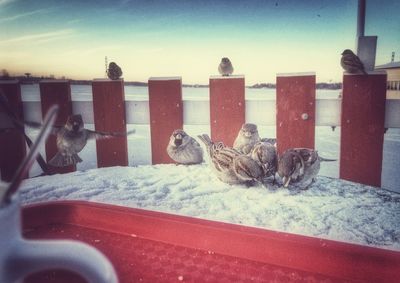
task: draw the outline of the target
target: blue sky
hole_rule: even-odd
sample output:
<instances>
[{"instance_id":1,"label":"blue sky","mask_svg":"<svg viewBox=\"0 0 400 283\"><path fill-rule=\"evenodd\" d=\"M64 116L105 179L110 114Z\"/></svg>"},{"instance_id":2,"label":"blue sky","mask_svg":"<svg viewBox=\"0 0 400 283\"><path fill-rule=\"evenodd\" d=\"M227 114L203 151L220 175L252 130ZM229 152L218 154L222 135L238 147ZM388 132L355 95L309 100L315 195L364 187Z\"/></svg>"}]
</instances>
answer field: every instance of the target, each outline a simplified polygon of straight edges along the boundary
<instances>
[{"instance_id":1,"label":"blue sky","mask_svg":"<svg viewBox=\"0 0 400 283\"><path fill-rule=\"evenodd\" d=\"M341 50L346 48L355 49L357 0L331 1L326 0L294 1L232 1L147 0L139 1L46 1L0 0L0 68L16 73L30 72L37 75L53 74L57 77L64 76L79 79L88 79L104 77L104 59L106 55L122 67L125 80L145 81L152 76L182 76L184 83L207 83L210 75L215 75L221 57L229 57L233 63L236 74L245 74L247 84L262 82L274 82L277 73L316 71L318 81L341 81L342 71L339 64ZM398 60L400 52L400 20L396 11L400 11L400 1L374 1L368 0L366 35L379 35L378 44L377 64L389 62L391 51L396 51Z\"/></svg>"}]
</instances>

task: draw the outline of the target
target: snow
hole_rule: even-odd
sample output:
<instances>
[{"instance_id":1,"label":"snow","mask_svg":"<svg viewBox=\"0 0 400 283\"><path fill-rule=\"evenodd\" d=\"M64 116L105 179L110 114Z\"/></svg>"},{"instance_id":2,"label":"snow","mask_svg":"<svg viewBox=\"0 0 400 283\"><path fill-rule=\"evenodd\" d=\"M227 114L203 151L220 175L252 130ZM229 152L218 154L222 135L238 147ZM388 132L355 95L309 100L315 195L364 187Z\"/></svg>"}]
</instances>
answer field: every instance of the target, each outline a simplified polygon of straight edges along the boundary
<instances>
[{"instance_id":1,"label":"snow","mask_svg":"<svg viewBox=\"0 0 400 283\"><path fill-rule=\"evenodd\" d=\"M293 233L396 250L400 250L400 194L385 190L400 191L398 169L400 165L400 129L390 128L385 135L382 177L382 189L375 188L337 179L339 175L339 162L323 162L317 181L308 190L288 189L273 187L266 188L259 185L251 187L224 184L213 175L207 164L208 160L203 164L190 166L174 165L151 165L150 126L142 119L143 124L127 124L127 130L136 129L136 134L128 136L128 151L129 167L117 167L96 169L97 163L95 141L90 141L79 155L84 161L77 166L78 171L67 174L33 178L25 180L21 188L21 197L24 204L58 200L86 200L158 211ZM339 159L340 145L340 126L333 132L329 126L317 126L316 131L316 147L322 157ZM261 137L275 137L276 126L267 126L266 122L256 115L247 115L246 119L257 123ZM194 126L195 119L188 116L184 128L192 137L205 133L210 134L209 123ZM208 100L208 88L183 88L183 100L202 99ZM246 99L272 99L275 95L275 90L257 89L246 89ZM23 86L23 101L38 103L38 85ZM139 97L144 99L148 97L147 88L126 86L125 94L135 100ZM72 86L73 96L85 101L91 94L91 86ZM317 98L337 98L339 91L317 90ZM34 177L42 172L36 163L29 175ZM29 136L34 140L38 131L26 130ZM93 129L94 125L86 122L85 128ZM206 112L203 108L197 116L205 116ZM43 146L40 150L45 158L45 151ZM24 113L29 117L37 114ZM87 112L87 121L92 121ZM136 123L140 120L132 118Z\"/></svg>"},{"instance_id":2,"label":"snow","mask_svg":"<svg viewBox=\"0 0 400 283\"><path fill-rule=\"evenodd\" d=\"M266 187L259 185L249 187L242 185L230 185L220 182L212 173L207 163L189 166L169 164L157 165L144 165L133 167L116 167L93 169L65 174L32 178L25 181L20 190L23 204L60 200L84 200L145 209L263 228L348 242L396 250L400 249L400 195L380 189L324 176L319 176L316 182L307 190L301 190L297 188L285 189L270 185Z\"/></svg>"}]
</instances>

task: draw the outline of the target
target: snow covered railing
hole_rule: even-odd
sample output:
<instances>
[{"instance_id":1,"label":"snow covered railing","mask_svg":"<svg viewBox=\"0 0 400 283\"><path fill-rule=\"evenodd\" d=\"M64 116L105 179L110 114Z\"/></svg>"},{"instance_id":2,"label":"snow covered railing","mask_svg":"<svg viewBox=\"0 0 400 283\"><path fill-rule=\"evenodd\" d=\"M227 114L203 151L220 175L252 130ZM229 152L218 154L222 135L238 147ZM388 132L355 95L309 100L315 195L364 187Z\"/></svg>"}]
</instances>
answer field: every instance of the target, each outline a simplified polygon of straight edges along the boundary
<instances>
[{"instance_id":1,"label":"snow covered railing","mask_svg":"<svg viewBox=\"0 0 400 283\"><path fill-rule=\"evenodd\" d=\"M344 76L343 98L331 99L315 99L315 73L302 73L298 74L278 74L277 79L277 100L267 99L263 100L245 99L245 76L217 77L210 77L210 99L182 100L182 85L180 77L168 78L149 78L149 99L125 100L123 81L94 80L92 84L92 97L84 98L71 94L71 87L68 81L51 80L40 82L40 101L33 99L21 99L21 87L18 81L0 82L0 87L13 102L14 111L21 112L26 120L40 121L47 108L52 104L62 105L58 123L63 124L69 114L82 114L85 124L95 124L95 129L106 131L124 131L127 124L150 125L152 160L153 164L171 162L165 151L171 132L186 125L210 125L212 139L225 141L228 145L232 143L242 123L249 122L262 126L276 126L280 152L289 147L314 147L315 133L315 126L342 126L340 168L340 177L346 179L379 186L382 158L374 159L374 165L362 169L364 161L360 153L373 152L377 158L382 155L382 148L384 127L400 127L400 100L385 100L386 86L386 75L381 73L364 76ZM104 143L100 140L96 143L98 167L119 165L127 166L126 138L110 139ZM6 169L2 168L2 178L7 179L3 171L14 171L22 158L18 157L10 161L7 156ZM4 151L24 153L21 143L13 143L8 140ZM50 140L46 146L46 156L52 156L56 141ZM351 119L344 119L343 109L348 109L345 115L351 115ZM358 151L353 153L355 143ZM349 124L348 120L359 122ZM73 172L75 167L66 169ZM5 134L0 134L3 142Z\"/></svg>"}]
</instances>

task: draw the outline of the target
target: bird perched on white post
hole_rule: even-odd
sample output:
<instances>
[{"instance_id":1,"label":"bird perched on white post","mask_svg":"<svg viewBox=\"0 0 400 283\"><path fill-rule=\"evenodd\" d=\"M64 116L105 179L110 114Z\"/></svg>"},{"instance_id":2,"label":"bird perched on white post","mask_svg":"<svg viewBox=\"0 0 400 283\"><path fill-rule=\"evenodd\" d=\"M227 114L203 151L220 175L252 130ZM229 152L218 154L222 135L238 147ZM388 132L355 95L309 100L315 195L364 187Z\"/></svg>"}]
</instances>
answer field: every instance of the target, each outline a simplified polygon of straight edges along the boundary
<instances>
[{"instance_id":1,"label":"bird perched on white post","mask_svg":"<svg viewBox=\"0 0 400 283\"><path fill-rule=\"evenodd\" d=\"M223 76L228 76L232 74L234 70L234 69L231 62L228 57L223 57L221 60L221 61L218 68L219 73Z\"/></svg>"},{"instance_id":2,"label":"bird perched on white post","mask_svg":"<svg viewBox=\"0 0 400 283\"><path fill-rule=\"evenodd\" d=\"M169 143L167 147L167 152L170 157L176 162L180 164L198 164L203 162L203 150L198 142L184 131L180 129L173 131Z\"/></svg>"},{"instance_id":3,"label":"bird perched on white post","mask_svg":"<svg viewBox=\"0 0 400 283\"><path fill-rule=\"evenodd\" d=\"M364 68L363 64L357 55L353 53L354 52L349 49L345 49L342 53L341 61L340 62L343 69L349 73L360 73L360 72L366 75L367 75L367 73Z\"/></svg>"},{"instance_id":4,"label":"bird perched on white post","mask_svg":"<svg viewBox=\"0 0 400 283\"><path fill-rule=\"evenodd\" d=\"M257 143L261 140L258 131L257 127L255 124L247 123L242 125L241 129L240 129L236 138L233 144L233 148L243 153L244 154L249 154L252 150L255 144Z\"/></svg>"}]
</instances>

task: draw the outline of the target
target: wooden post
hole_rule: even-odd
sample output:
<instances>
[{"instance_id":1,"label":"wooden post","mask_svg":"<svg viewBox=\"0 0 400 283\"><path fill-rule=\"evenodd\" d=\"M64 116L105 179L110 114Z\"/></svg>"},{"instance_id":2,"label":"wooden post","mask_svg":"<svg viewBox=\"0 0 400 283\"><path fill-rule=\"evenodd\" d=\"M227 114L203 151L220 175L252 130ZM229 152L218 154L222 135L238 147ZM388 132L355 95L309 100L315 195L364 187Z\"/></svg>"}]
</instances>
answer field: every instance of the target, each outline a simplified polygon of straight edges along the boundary
<instances>
[{"instance_id":1,"label":"wooden post","mask_svg":"<svg viewBox=\"0 0 400 283\"><path fill-rule=\"evenodd\" d=\"M315 144L315 118L316 78L315 73L293 73L291 74L278 74L276 87L277 117L277 124L276 128L277 134L277 141L278 153L280 154L289 148L299 147L314 148Z\"/></svg>"},{"instance_id":2,"label":"wooden post","mask_svg":"<svg viewBox=\"0 0 400 283\"><path fill-rule=\"evenodd\" d=\"M43 119L49 108L53 105L58 105L59 107L57 118L55 124L59 126L64 126L68 118L72 113L71 91L70 82L66 80L42 80L39 85L40 87L40 91L42 114ZM56 143L56 136L51 134L46 143L45 150L46 148L46 158L47 162L53 158L58 151ZM76 166L73 165L64 167L54 167L49 164L49 171L52 173L66 173L76 171Z\"/></svg>"},{"instance_id":3,"label":"wooden post","mask_svg":"<svg viewBox=\"0 0 400 283\"><path fill-rule=\"evenodd\" d=\"M167 153L166 150L172 132L177 129L183 129L182 85L181 81L181 77L174 77L172 78L151 78L148 80L149 94L150 121L151 135L152 164L174 163Z\"/></svg>"},{"instance_id":4,"label":"wooden post","mask_svg":"<svg viewBox=\"0 0 400 283\"><path fill-rule=\"evenodd\" d=\"M93 101L93 106L95 129L96 131L115 132L126 132L125 98L124 91L124 83L123 79L117 80L100 79L92 81ZM97 160L98 167L124 166L128 166L127 136L108 139L96 140Z\"/></svg>"},{"instance_id":5,"label":"wooden post","mask_svg":"<svg viewBox=\"0 0 400 283\"><path fill-rule=\"evenodd\" d=\"M1 178L3 181L10 182L26 154L26 144L23 132L15 128L9 116L5 113L6 111L0 105L0 164ZM21 97L21 90L19 81L11 80L13 81L0 81L0 88L8 100L8 104L12 110L19 119L23 120L23 107ZM6 131L1 131L1 129L6 129Z\"/></svg>"},{"instance_id":6,"label":"wooden post","mask_svg":"<svg viewBox=\"0 0 400 283\"><path fill-rule=\"evenodd\" d=\"M221 141L229 146L233 146L233 143L241 127L245 122L245 80L244 76L215 76L209 78L210 92L210 107L211 139L214 141Z\"/></svg>"},{"instance_id":7,"label":"wooden post","mask_svg":"<svg viewBox=\"0 0 400 283\"><path fill-rule=\"evenodd\" d=\"M381 185L382 158L383 154L384 126L386 94L386 73L376 73L368 75L356 75L344 74L343 81L343 92L341 121L340 166L340 178L368 185L377 186Z\"/></svg>"}]
</instances>

